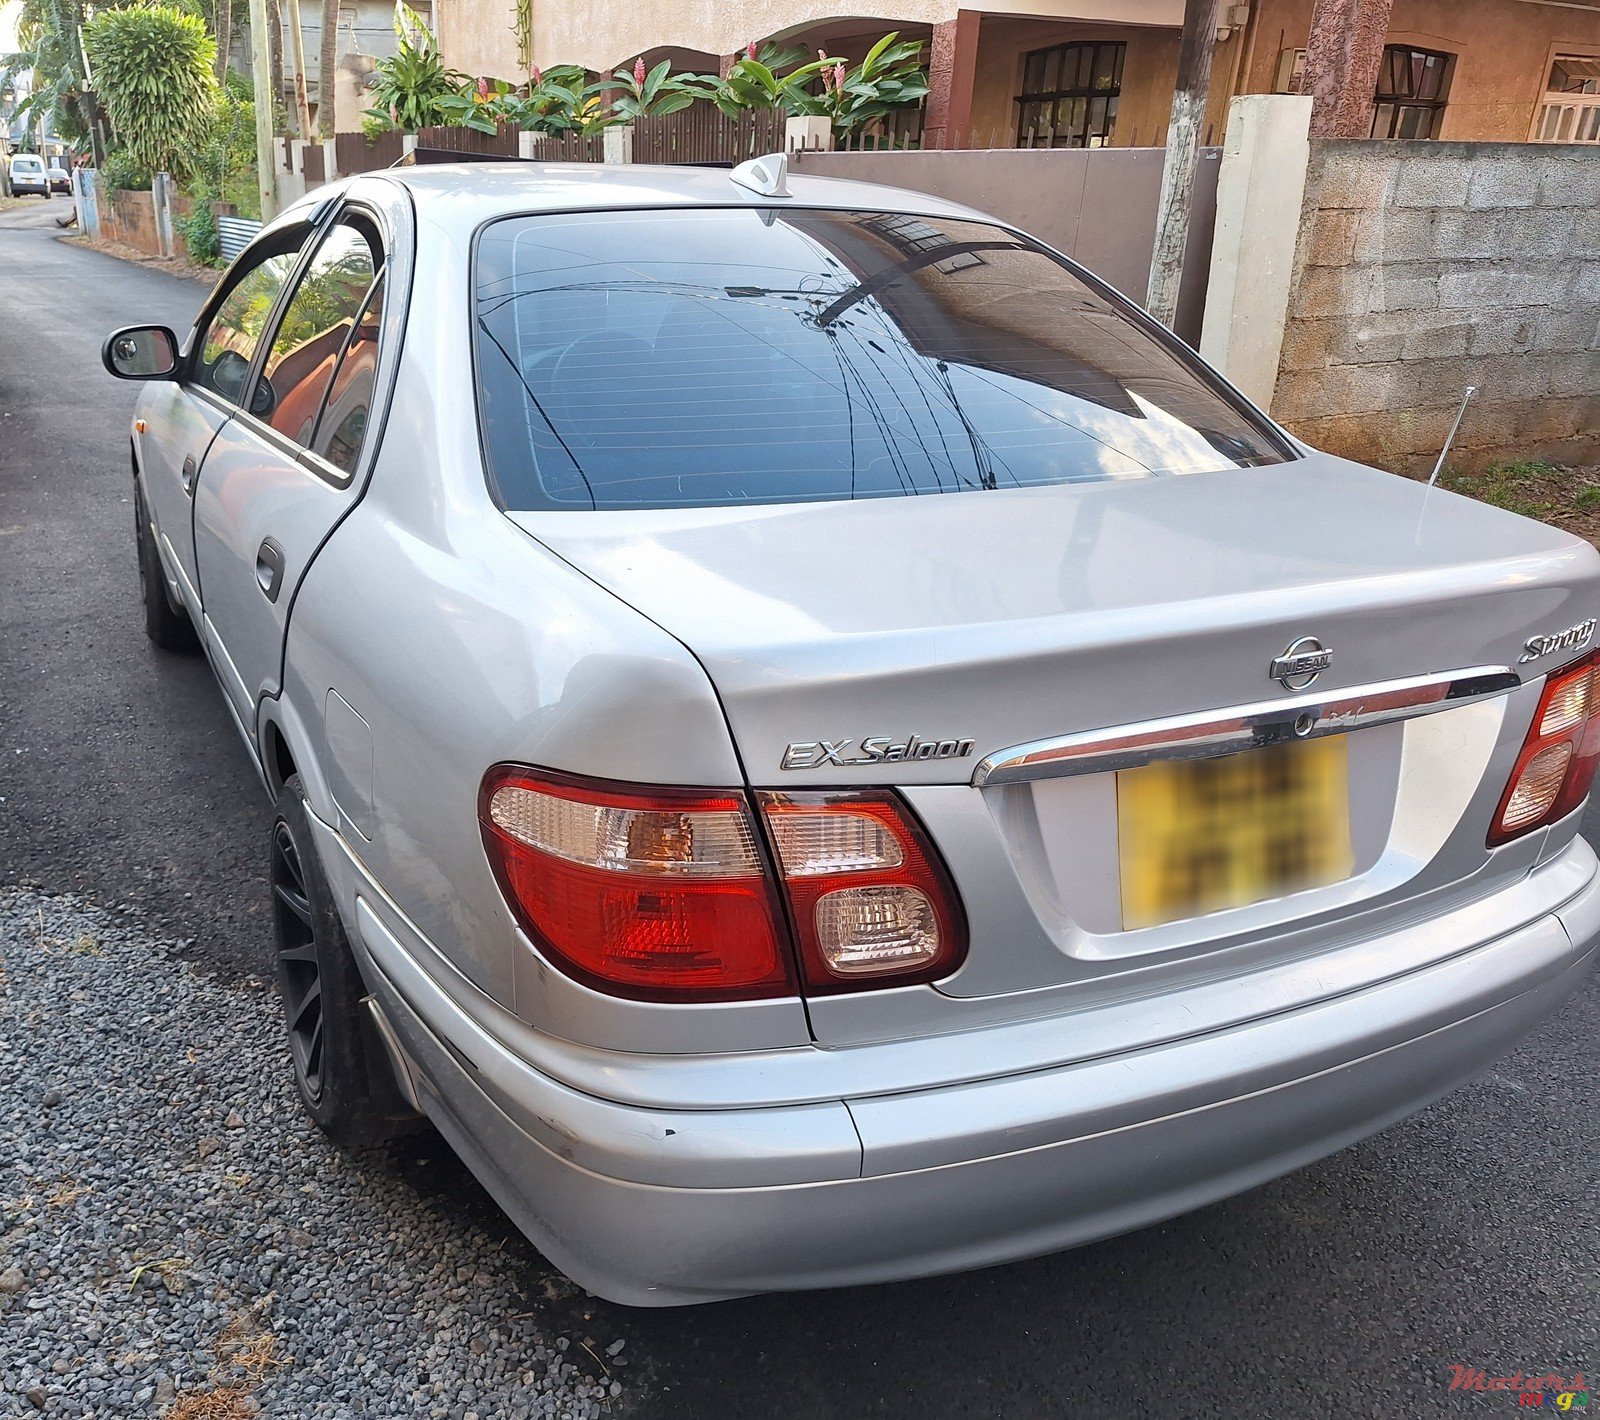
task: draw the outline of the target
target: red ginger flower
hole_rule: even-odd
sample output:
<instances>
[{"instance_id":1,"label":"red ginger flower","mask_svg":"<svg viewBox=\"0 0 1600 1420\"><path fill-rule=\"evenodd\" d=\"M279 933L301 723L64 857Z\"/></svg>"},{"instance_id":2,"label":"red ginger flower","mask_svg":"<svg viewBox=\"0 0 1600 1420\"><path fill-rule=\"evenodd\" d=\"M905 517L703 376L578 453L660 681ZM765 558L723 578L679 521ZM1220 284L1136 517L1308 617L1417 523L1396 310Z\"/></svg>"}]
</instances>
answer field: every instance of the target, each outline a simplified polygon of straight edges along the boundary
<instances>
[{"instance_id":1,"label":"red ginger flower","mask_svg":"<svg viewBox=\"0 0 1600 1420\"><path fill-rule=\"evenodd\" d=\"M634 82L636 86L642 89L646 80L646 70L642 56L636 59L633 71Z\"/></svg>"}]
</instances>

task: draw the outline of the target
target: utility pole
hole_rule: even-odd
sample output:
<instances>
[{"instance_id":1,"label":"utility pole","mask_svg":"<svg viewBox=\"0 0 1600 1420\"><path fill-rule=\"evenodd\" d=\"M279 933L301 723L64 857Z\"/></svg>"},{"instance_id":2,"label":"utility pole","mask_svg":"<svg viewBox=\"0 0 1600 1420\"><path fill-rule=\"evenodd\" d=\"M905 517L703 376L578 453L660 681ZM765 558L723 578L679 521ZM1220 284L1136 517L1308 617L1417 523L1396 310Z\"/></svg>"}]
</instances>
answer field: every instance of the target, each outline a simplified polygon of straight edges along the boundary
<instances>
[{"instance_id":1,"label":"utility pole","mask_svg":"<svg viewBox=\"0 0 1600 1420\"><path fill-rule=\"evenodd\" d=\"M1207 104L1221 0L1186 0L1176 83L1167 136L1166 151L1146 305L1148 313L1170 329L1175 319L1190 224L1191 196L1202 126Z\"/></svg>"},{"instance_id":2,"label":"utility pole","mask_svg":"<svg viewBox=\"0 0 1600 1420\"><path fill-rule=\"evenodd\" d=\"M299 136L302 140L311 141L313 137L310 121L306 74L305 52L299 0L287 0L288 18L292 33L292 42L295 65L295 105Z\"/></svg>"},{"instance_id":3,"label":"utility pole","mask_svg":"<svg viewBox=\"0 0 1600 1420\"><path fill-rule=\"evenodd\" d=\"M258 196L262 219L269 222L277 213L276 166L274 151L274 98L271 71L271 49L267 15L267 0L250 0L250 42L257 156Z\"/></svg>"},{"instance_id":4,"label":"utility pole","mask_svg":"<svg viewBox=\"0 0 1600 1420\"><path fill-rule=\"evenodd\" d=\"M1315 0L1306 55L1305 90L1313 99L1310 134L1314 138L1368 138L1372 133L1374 98L1394 0Z\"/></svg>"}]
</instances>

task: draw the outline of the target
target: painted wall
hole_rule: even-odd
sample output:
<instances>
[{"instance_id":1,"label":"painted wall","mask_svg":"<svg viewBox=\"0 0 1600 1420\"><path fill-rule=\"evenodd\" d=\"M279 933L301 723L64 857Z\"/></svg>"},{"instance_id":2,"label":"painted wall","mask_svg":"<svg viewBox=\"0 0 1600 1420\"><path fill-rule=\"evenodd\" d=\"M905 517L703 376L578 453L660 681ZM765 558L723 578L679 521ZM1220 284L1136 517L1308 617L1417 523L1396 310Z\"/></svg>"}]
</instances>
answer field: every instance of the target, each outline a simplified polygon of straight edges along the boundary
<instances>
[{"instance_id":1,"label":"painted wall","mask_svg":"<svg viewBox=\"0 0 1600 1420\"><path fill-rule=\"evenodd\" d=\"M872 153L804 153L793 160L801 173L871 181L929 193L988 212L1035 235L1077 261L1141 304L1148 281L1163 163L1164 149L1106 149L1092 150L966 150ZM1198 342L1215 212L1219 149L1204 149L1195 181L1193 216L1176 328L1191 343Z\"/></svg>"},{"instance_id":2,"label":"painted wall","mask_svg":"<svg viewBox=\"0 0 1600 1420\"><path fill-rule=\"evenodd\" d=\"M1480 391L1461 428L1451 461L1469 470L1508 457L1545 457L1574 462L1600 461L1600 229L1592 218L1600 202L1600 154L1579 145L1314 141L1273 413L1310 444L1405 473L1430 468L1468 383Z\"/></svg>"},{"instance_id":3,"label":"painted wall","mask_svg":"<svg viewBox=\"0 0 1600 1420\"><path fill-rule=\"evenodd\" d=\"M868 22L882 32L907 24L931 24L953 19L959 8L1022 15L1068 15L1112 26L1135 24L1176 26L1181 20L1183 0L978 0L963 5L957 0L876 0L853 11L834 0L656 0L650 5L613 4L608 0L580 0L560 6L534 3L534 57L538 64L575 63L603 71L666 45L716 55L736 53L748 41L822 26L839 27L842 14ZM512 0L439 0L435 27L447 62L472 73L519 79Z\"/></svg>"},{"instance_id":4,"label":"painted wall","mask_svg":"<svg viewBox=\"0 0 1600 1420\"><path fill-rule=\"evenodd\" d=\"M1519 0L1395 0L1388 40L1458 55L1439 137L1444 140L1525 141L1555 53L1600 54L1600 7L1534 4ZM1313 0L1258 0L1259 9L1239 92L1271 92L1274 86L1281 49L1305 46Z\"/></svg>"},{"instance_id":5,"label":"painted wall","mask_svg":"<svg viewBox=\"0 0 1600 1420\"><path fill-rule=\"evenodd\" d=\"M1117 40L1126 44L1121 91L1112 147L1154 146L1164 141L1177 70L1178 32L1172 29L1050 21L989 15L981 21L973 104L973 142L994 146L1014 146L1019 110L1015 100L1021 89L1024 57L1029 51L1081 40Z\"/></svg>"}]
</instances>

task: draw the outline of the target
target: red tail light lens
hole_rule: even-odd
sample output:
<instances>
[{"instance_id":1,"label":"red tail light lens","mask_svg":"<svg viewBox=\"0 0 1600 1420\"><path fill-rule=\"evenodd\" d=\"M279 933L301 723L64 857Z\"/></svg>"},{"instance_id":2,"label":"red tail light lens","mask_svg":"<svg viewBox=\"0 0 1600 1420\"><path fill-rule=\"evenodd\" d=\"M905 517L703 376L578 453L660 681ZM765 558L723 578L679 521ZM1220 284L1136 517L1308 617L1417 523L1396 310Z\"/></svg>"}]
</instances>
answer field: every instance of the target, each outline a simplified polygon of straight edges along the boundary
<instances>
[{"instance_id":1,"label":"red tail light lens","mask_svg":"<svg viewBox=\"0 0 1600 1420\"><path fill-rule=\"evenodd\" d=\"M883 791L847 792L809 793L762 792L758 795L790 905L808 994L821 994L924 982L946 975L963 959L967 934L959 902L931 843L896 795Z\"/></svg>"},{"instance_id":2,"label":"red tail light lens","mask_svg":"<svg viewBox=\"0 0 1600 1420\"><path fill-rule=\"evenodd\" d=\"M1566 816L1588 795L1600 758L1600 670L1593 655L1550 675L1525 741L1494 818L1488 840L1490 846L1497 846Z\"/></svg>"},{"instance_id":3,"label":"red tail light lens","mask_svg":"<svg viewBox=\"0 0 1600 1420\"><path fill-rule=\"evenodd\" d=\"M776 897L763 861L752 816L743 794L658 788L640 790L515 766L497 766L484 778L478 813L487 853L504 895L525 931L559 967L580 981L611 994L650 1000L737 1000L795 994L796 987Z\"/></svg>"}]
</instances>

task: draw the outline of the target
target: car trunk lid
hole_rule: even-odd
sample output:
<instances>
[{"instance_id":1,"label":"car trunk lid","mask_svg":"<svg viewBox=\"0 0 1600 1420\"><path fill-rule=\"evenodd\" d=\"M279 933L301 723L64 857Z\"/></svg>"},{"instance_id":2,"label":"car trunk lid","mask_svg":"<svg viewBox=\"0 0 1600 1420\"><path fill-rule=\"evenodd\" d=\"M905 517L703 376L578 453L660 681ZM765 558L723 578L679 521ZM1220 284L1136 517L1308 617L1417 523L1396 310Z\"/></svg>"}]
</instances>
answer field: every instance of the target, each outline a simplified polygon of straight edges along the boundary
<instances>
[{"instance_id":1,"label":"car trunk lid","mask_svg":"<svg viewBox=\"0 0 1600 1420\"><path fill-rule=\"evenodd\" d=\"M947 857L972 921L972 953L941 994L967 1002L1192 963L1219 940L1288 942L1287 926L1312 924L1472 876L1487 863L1481 837L1429 876L1455 825L1482 796L1525 729L1501 700L1432 717L1444 730L1390 725L1349 735L1353 877L1297 899L1130 932L1118 918L1115 774L973 787L977 765L1036 741L1292 697L1272 676L1273 662L1307 636L1334 653L1314 684L1319 694L1456 671L1516 667L1527 639L1582 623L1600 608L1600 555L1574 538L1461 497L1318 454L1287 464L1168 478L866 501L661 511L512 513L523 528L682 641L700 659L717 691L752 787L900 785ZM1430 799L1402 781L1406 755L1414 779L1432 762L1442 785ZM842 1024L855 1007L829 1003L844 1037L859 1027ZM1534 678L1566 658L1557 653L1521 671Z\"/></svg>"}]
</instances>

